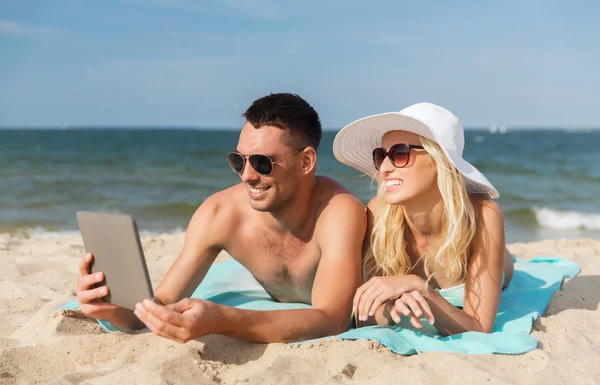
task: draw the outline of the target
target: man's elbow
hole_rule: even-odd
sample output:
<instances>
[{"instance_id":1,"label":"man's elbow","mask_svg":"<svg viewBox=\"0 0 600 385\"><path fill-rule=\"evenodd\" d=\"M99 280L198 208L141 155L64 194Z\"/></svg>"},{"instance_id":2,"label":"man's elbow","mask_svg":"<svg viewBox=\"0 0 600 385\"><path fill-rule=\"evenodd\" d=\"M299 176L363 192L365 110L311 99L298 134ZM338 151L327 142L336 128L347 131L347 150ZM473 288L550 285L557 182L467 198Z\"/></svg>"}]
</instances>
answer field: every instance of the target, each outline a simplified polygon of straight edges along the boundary
<instances>
[{"instance_id":1,"label":"man's elbow","mask_svg":"<svg viewBox=\"0 0 600 385\"><path fill-rule=\"evenodd\" d=\"M319 338L332 336L343 333L349 329L350 323L350 315L342 314L337 314L327 309L317 309L313 308L319 316L314 320L318 325L313 331L320 335L311 337L313 338Z\"/></svg>"},{"instance_id":2,"label":"man's elbow","mask_svg":"<svg viewBox=\"0 0 600 385\"><path fill-rule=\"evenodd\" d=\"M326 322L327 326L324 331L327 335L325 336L331 336L340 334L349 330L349 318L342 317L333 315L326 315Z\"/></svg>"},{"instance_id":3,"label":"man's elbow","mask_svg":"<svg viewBox=\"0 0 600 385\"><path fill-rule=\"evenodd\" d=\"M348 322L337 321L335 317L329 315L324 312L319 312L323 315L310 326L307 325L305 330L299 333L285 335L268 342L281 342L286 343L303 341L334 336L342 333L348 330L349 326Z\"/></svg>"},{"instance_id":4,"label":"man's elbow","mask_svg":"<svg viewBox=\"0 0 600 385\"><path fill-rule=\"evenodd\" d=\"M348 321L343 323L337 323L331 326L331 333L328 335L337 335L345 332L348 331L349 327Z\"/></svg>"}]
</instances>

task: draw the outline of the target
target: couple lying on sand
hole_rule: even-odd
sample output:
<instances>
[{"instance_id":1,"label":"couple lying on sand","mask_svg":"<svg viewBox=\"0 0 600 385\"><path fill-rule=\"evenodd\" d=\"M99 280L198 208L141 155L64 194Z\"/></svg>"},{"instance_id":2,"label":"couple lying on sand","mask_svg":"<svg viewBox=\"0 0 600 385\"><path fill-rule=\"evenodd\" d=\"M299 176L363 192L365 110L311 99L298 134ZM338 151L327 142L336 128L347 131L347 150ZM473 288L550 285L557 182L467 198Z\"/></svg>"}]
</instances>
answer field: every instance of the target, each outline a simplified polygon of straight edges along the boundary
<instances>
[{"instance_id":1,"label":"couple lying on sand","mask_svg":"<svg viewBox=\"0 0 600 385\"><path fill-rule=\"evenodd\" d=\"M258 342L289 342L334 335L346 331L353 313L356 325L395 325L407 316L415 328L421 327L423 317L444 336L467 331L491 332L503 288L510 283L514 265L505 245L503 213L493 200L499 193L480 172L462 158L465 136L459 120L447 109L428 103L419 103L396 112L370 116L349 124L336 135L333 148L336 159L376 179L379 191L366 208L346 188L330 178L314 175L322 130L318 114L305 100L294 94L272 94L256 100L244 114L246 122L241 131L237 148L226 157L231 167L241 177L241 183L213 195L201 204L191 219L180 254L155 291L156 302L146 299L132 311L99 300L109 292L107 286L92 288L104 279L102 273L90 274L91 253L83 257L75 290L80 308L89 317L107 320L125 331L146 327L157 335L183 343L207 334L221 334ZM223 250L241 263L276 301L310 303L313 308L272 311L243 310L189 297L202 281L218 253Z\"/></svg>"}]
</instances>

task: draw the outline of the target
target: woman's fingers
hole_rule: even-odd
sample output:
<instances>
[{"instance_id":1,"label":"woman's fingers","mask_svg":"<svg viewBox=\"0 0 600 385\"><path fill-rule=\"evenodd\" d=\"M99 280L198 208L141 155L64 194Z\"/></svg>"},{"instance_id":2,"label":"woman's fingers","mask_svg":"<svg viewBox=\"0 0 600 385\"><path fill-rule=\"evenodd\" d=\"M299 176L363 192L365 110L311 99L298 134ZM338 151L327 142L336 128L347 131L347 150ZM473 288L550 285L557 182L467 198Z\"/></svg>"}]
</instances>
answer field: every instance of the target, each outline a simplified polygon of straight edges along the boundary
<instances>
[{"instance_id":1,"label":"woman's fingers","mask_svg":"<svg viewBox=\"0 0 600 385\"><path fill-rule=\"evenodd\" d=\"M410 310L411 324L417 328L422 328L422 323L420 319L423 313L418 303L411 294L406 294L401 297L401 299L404 303Z\"/></svg>"},{"instance_id":2,"label":"woman's fingers","mask_svg":"<svg viewBox=\"0 0 600 385\"><path fill-rule=\"evenodd\" d=\"M417 328L421 328L422 325L419 319L413 312L407 304L402 297L395 300L393 308L390 313L394 322L399 323L401 320L401 316L410 317L412 325ZM406 293L403 297L407 297Z\"/></svg>"},{"instance_id":3,"label":"woman's fingers","mask_svg":"<svg viewBox=\"0 0 600 385\"><path fill-rule=\"evenodd\" d=\"M370 289L373 283L373 279L372 279L367 282L359 287L356 292L353 301L353 311L356 312L358 311L361 301L362 298L365 292L369 289Z\"/></svg>"},{"instance_id":4,"label":"woman's fingers","mask_svg":"<svg viewBox=\"0 0 600 385\"><path fill-rule=\"evenodd\" d=\"M411 316L412 313L408 306L405 303L402 298L399 298L395 300L394 307L398 313L398 314L402 314L404 316Z\"/></svg>"},{"instance_id":5,"label":"woman's fingers","mask_svg":"<svg viewBox=\"0 0 600 385\"><path fill-rule=\"evenodd\" d=\"M435 321L435 319L432 312L430 307L427 301L421 294L419 291L415 291L410 293L412 296L418 303L425 316L425 317L429 323L433 325Z\"/></svg>"},{"instance_id":6,"label":"woman's fingers","mask_svg":"<svg viewBox=\"0 0 600 385\"><path fill-rule=\"evenodd\" d=\"M420 320L420 316L417 316L410 306L407 302L407 299L411 295L405 294L400 298L395 301L395 307L399 313L407 317L409 317L412 325L417 328L421 328L422 324ZM421 314L423 313L419 311Z\"/></svg>"},{"instance_id":7,"label":"woman's fingers","mask_svg":"<svg viewBox=\"0 0 600 385\"><path fill-rule=\"evenodd\" d=\"M390 300L397 297L403 291L390 284L396 283L383 280L388 278L374 277L358 289L353 300L353 310L358 317L358 321L365 321L370 317L372 317L380 306ZM417 289L414 291L402 294L403 300L399 302L395 312L390 311L390 315L397 316L403 315L411 317L411 322L418 327L422 326L420 319L424 314L430 323L434 322L433 314L427 302Z\"/></svg>"},{"instance_id":8,"label":"woman's fingers","mask_svg":"<svg viewBox=\"0 0 600 385\"><path fill-rule=\"evenodd\" d=\"M429 305L423 296L417 291L403 294L402 296L394 301L394 305L392 309L390 309L390 314L395 323L401 322L399 321L400 315L409 317L412 325L417 328L421 328L423 325L420 318L424 315L430 324L434 324L434 317Z\"/></svg>"},{"instance_id":9,"label":"woman's fingers","mask_svg":"<svg viewBox=\"0 0 600 385\"><path fill-rule=\"evenodd\" d=\"M396 307L395 304L396 301L388 301L386 304L386 309L387 309L390 316L395 323L400 323L402 314Z\"/></svg>"},{"instance_id":10,"label":"woman's fingers","mask_svg":"<svg viewBox=\"0 0 600 385\"><path fill-rule=\"evenodd\" d=\"M369 310L368 316L370 317L375 315L375 313L379 307L387 301L389 300L388 295L387 297L386 293L380 292L378 296L376 297L375 297Z\"/></svg>"},{"instance_id":11,"label":"woman's fingers","mask_svg":"<svg viewBox=\"0 0 600 385\"><path fill-rule=\"evenodd\" d=\"M363 321L367 320L368 316L367 315L372 304L375 299L379 293L379 287L376 285L370 285L362 294L359 301L357 309L359 316L359 320Z\"/></svg>"},{"instance_id":12,"label":"woman's fingers","mask_svg":"<svg viewBox=\"0 0 600 385\"><path fill-rule=\"evenodd\" d=\"M412 325L416 328L422 328L422 323L420 319L421 318L414 315L415 314L411 314L410 320Z\"/></svg>"},{"instance_id":13,"label":"woman's fingers","mask_svg":"<svg viewBox=\"0 0 600 385\"><path fill-rule=\"evenodd\" d=\"M419 304L411 294L406 294L401 297L404 302L410 309L415 316L420 318L423 314L423 313Z\"/></svg>"}]
</instances>

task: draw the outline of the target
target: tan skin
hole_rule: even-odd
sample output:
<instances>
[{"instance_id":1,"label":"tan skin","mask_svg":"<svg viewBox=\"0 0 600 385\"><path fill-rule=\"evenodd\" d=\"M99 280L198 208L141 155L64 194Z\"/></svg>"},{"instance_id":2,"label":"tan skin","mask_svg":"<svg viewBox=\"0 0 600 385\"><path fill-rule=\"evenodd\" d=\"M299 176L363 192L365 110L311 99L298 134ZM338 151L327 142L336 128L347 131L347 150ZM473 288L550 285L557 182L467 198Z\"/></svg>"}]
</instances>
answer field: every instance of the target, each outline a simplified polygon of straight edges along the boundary
<instances>
[{"instance_id":1,"label":"tan skin","mask_svg":"<svg viewBox=\"0 0 600 385\"><path fill-rule=\"evenodd\" d=\"M409 231L407 249L415 267L411 274L388 277L374 277L358 289L353 302L358 324L362 326L375 324L390 325L400 322L402 316L409 317L414 327L423 327L420 318L424 315L444 336L468 331L492 332L503 286L501 277L505 277L504 288L511 281L514 268L512 259L505 246L503 214L499 205L493 201L476 197L471 198L478 214L476 232L468 259L466 280L449 282L442 274L435 275L428 285L422 263L418 263L420 257L425 254L440 231L443 217L443 201L437 185L437 171L425 149L411 149L409 163L403 168L395 168L387 157L380 168L380 175L387 181L402 181L401 186L387 189L387 204L403 204ZM454 307L433 288L449 288L465 283L464 309ZM383 136L383 146L386 150L396 143L421 144L418 135L403 131L392 131ZM368 206L368 223L367 234L371 234L377 201L373 199ZM370 247L370 236L366 236L363 249Z\"/></svg>"},{"instance_id":2,"label":"tan skin","mask_svg":"<svg viewBox=\"0 0 600 385\"><path fill-rule=\"evenodd\" d=\"M265 126L257 129L247 122L242 129L236 151L244 155L266 154L276 161L271 175L264 176L256 172L247 162L240 176L242 183L210 196L197 210L189 224L184 245L178 257L155 291L155 296L164 306L147 299L137 304L135 312L100 301L108 288L90 289L91 285L102 280L102 275L89 275L90 255L85 256L80 265L80 277L75 289L82 311L93 318L106 319L122 329L138 329L146 326L155 334L183 343L207 334L221 334L258 342L285 342L303 340L337 334L347 330L353 295L362 281L360 268L361 244L366 228L365 210L360 201L332 179L314 175L317 154L311 146L295 154L302 145L289 142L280 128ZM189 297L203 279L220 250L224 250L248 269L274 299L283 302L311 303L313 308L275 311L259 311L243 310Z\"/></svg>"}]
</instances>

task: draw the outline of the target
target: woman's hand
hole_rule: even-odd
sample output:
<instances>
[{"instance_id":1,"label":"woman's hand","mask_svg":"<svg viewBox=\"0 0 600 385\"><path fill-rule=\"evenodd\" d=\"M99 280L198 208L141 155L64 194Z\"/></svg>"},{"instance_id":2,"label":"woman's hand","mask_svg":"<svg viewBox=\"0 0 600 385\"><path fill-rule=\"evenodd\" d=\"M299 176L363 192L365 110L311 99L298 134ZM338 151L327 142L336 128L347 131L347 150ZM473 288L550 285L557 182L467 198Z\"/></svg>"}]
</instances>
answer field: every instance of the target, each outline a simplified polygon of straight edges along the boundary
<instances>
[{"instance_id":1,"label":"woman's hand","mask_svg":"<svg viewBox=\"0 0 600 385\"><path fill-rule=\"evenodd\" d=\"M399 323L401 320L401 316L409 317L412 325L417 328L421 328L422 326L421 318L424 314L430 324L434 324L435 320L429 305L421 293L417 290L405 293L395 300L389 300L388 305L389 312L391 317L395 323Z\"/></svg>"},{"instance_id":2,"label":"woman's hand","mask_svg":"<svg viewBox=\"0 0 600 385\"><path fill-rule=\"evenodd\" d=\"M415 275L397 275L399 276L378 277L374 277L357 289L353 303L353 311L358 314L358 321L365 321L370 317L374 315L377 308L388 300L400 298L403 294L416 291L420 292L426 289L426 285L423 279Z\"/></svg>"}]
</instances>

